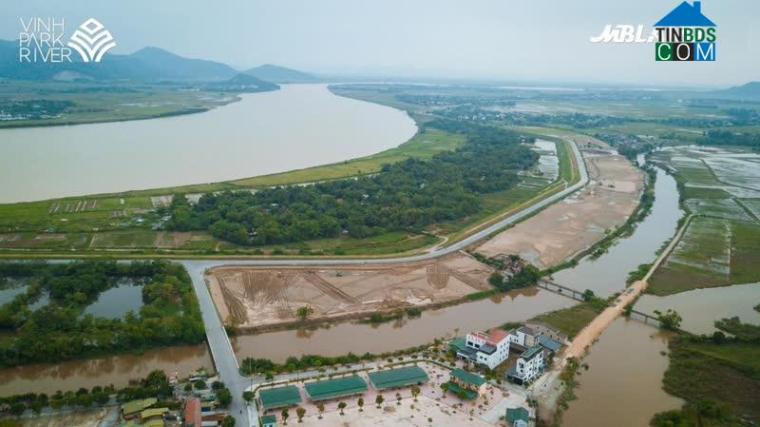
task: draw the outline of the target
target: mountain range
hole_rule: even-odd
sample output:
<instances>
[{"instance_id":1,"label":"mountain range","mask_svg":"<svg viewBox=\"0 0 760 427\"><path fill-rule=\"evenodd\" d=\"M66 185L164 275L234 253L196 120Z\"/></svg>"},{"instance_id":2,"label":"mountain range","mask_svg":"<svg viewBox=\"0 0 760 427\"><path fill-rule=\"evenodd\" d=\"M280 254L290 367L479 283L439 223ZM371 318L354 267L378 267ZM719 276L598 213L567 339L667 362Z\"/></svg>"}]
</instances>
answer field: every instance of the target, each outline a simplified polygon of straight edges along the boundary
<instances>
[{"instance_id":1,"label":"mountain range","mask_svg":"<svg viewBox=\"0 0 760 427\"><path fill-rule=\"evenodd\" d=\"M71 62L58 63L30 62L22 63L18 61L18 44L14 41L0 40L0 79L25 80L111 80L153 83L164 82L222 82L234 79L231 84L256 85L265 86L272 83L316 82L317 78L312 75L299 71L273 65L265 65L241 72L225 64L209 60L186 58L156 47L147 47L127 55L107 54L101 63L84 63L74 51Z\"/></svg>"}]
</instances>

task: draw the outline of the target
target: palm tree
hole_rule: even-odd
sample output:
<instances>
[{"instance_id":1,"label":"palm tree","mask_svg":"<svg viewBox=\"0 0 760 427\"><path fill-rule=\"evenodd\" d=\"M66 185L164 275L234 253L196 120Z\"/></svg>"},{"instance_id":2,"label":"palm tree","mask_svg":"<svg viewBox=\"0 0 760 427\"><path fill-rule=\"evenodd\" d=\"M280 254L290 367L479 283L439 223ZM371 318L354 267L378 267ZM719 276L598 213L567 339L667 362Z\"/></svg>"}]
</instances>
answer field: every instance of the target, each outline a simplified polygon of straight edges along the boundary
<instances>
[{"instance_id":1,"label":"palm tree","mask_svg":"<svg viewBox=\"0 0 760 427\"><path fill-rule=\"evenodd\" d=\"M325 408L324 404L320 402L316 405L319 412L319 414L318 418L321 419L322 419L322 414L324 413L325 409Z\"/></svg>"},{"instance_id":2,"label":"palm tree","mask_svg":"<svg viewBox=\"0 0 760 427\"><path fill-rule=\"evenodd\" d=\"M341 401L341 402L338 403L338 407L340 410L340 415L344 415L344 410L347 406L347 404L346 403Z\"/></svg>"},{"instance_id":3,"label":"palm tree","mask_svg":"<svg viewBox=\"0 0 760 427\"><path fill-rule=\"evenodd\" d=\"M411 389L411 393L413 397L415 402L417 401L417 396L420 394L421 390L419 386L413 386Z\"/></svg>"},{"instance_id":4,"label":"palm tree","mask_svg":"<svg viewBox=\"0 0 760 427\"><path fill-rule=\"evenodd\" d=\"M283 424L286 425L287 425L287 420L289 416L289 413L287 409L283 409L281 413L282 418L283 420Z\"/></svg>"},{"instance_id":5,"label":"palm tree","mask_svg":"<svg viewBox=\"0 0 760 427\"><path fill-rule=\"evenodd\" d=\"M379 393L376 397L375 402L377 406L378 410L379 409L384 401L384 397L380 394Z\"/></svg>"},{"instance_id":6,"label":"palm tree","mask_svg":"<svg viewBox=\"0 0 760 427\"><path fill-rule=\"evenodd\" d=\"M307 410L302 407L298 407L296 410L297 415L298 419L298 422L301 423L304 416L305 416L306 411Z\"/></svg>"},{"instance_id":7,"label":"palm tree","mask_svg":"<svg viewBox=\"0 0 760 427\"><path fill-rule=\"evenodd\" d=\"M359 411L362 412L363 410L363 406L365 402L364 401L363 397L361 397L357 400L357 404L359 408Z\"/></svg>"}]
</instances>

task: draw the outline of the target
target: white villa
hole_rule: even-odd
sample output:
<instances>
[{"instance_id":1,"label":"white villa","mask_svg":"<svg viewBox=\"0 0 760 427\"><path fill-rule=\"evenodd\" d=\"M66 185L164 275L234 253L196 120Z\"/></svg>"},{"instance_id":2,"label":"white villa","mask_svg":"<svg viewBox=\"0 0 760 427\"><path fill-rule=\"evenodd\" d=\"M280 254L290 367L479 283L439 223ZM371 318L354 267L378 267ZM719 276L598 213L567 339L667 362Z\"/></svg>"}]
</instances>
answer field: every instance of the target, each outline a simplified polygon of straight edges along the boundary
<instances>
[{"instance_id":1,"label":"white villa","mask_svg":"<svg viewBox=\"0 0 760 427\"><path fill-rule=\"evenodd\" d=\"M467 334L464 345L457 350L457 356L475 363L485 365L491 370L506 360L509 356L510 333L495 327L486 333L478 331Z\"/></svg>"},{"instance_id":2,"label":"white villa","mask_svg":"<svg viewBox=\"0 0 760 427\"><path fill-rule=\"evenodd\" d=\"M545 365L544 352L544 348L538 345L526 349L526 351L522 353L515 366L511 369L507 375L508 379L518 384L528 384L534 381L544 370Z\"/></svg>"}]
</instances>

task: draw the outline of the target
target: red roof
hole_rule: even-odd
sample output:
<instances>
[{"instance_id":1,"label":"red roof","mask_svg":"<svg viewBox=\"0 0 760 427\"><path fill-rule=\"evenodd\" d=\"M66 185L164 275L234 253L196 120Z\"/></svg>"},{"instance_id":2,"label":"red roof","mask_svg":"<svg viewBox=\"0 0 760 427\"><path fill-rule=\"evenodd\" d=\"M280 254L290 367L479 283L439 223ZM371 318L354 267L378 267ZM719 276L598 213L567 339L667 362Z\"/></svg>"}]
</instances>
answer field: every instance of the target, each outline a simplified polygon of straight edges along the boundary
<instances>
[{"instance_id":1,"label":"red roof","mask_svg":"<svg viewBox=\"0 0 760 427\"><path fill-rule=\"evenodd\" d=\"M184 412L184 427L202 427L201 407L201 403L199 399L195 398L186 401Z\"/></svg>"},{"instance_id":2,"label":"red roof","mask_svg":"<svg viewBox=\"0 0 760 427\"><path fill-rule=\"evenodd\" d=\"M489 337L488 341L490 345L496 346L500 342L508 337L509 333L503 330L498 328L494 328L489 331Z\"/></svg>"}]
</instances>

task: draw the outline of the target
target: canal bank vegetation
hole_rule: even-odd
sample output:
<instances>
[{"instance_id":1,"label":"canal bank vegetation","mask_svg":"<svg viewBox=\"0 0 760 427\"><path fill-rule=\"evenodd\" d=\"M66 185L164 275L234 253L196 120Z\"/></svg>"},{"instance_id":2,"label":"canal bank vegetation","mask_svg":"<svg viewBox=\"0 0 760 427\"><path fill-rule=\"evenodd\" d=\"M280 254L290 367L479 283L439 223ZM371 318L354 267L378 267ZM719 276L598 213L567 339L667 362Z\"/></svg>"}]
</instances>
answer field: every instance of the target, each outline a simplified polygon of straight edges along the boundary
<instances>
[{"instance_id":1,"label":"canal bank vegetation","mask_svg":"<svg viewBox=\"0 0 760 427\"><path fill-rule=\"evenodd\" d=\"M564 334L571 340L587 325L608 306L608 302L593 295L593 292L587 290L584 294L585 301L568 308L553 311L534 317L531 321L545 324L552 328L557 330Z\"/></svg>"},{"instance_id":2,"label":"canal bank vegetation","mask_svg":"<svg viewBox=\"0 0 760 427\"><path fill-rule=\"evenodd\" d=\"M664 389L669 393L684 399L688 402L682 409L658 414L651 420L654 426L720 425L727 426L749 425L760 422L760 326L741 323L737 317L716 322L716 327L720 330L710 335L695 336L683 333L673 338L669 344L670 363L663 379Z\"/></svg>"},{"instance_id":3,"label":"canal bank vegetation","mask_svg":"<svg viewBox=\"0 0 760 427\"><path fill-rule=\"evenodd\" d=\"M28 284L26 290L0 308L0 328L7 333L0 336L0 366L5 367L33 363L48 363L66 360L140 351L153 347L200 343L206 338L200 312L188 274L182 266L161 261L124 263L112 261L81 261L68 263L0 263L0 276L22 280ZM142 305L137 311L129 311L121 318L104 318L85 313L85 309L96 300L101 293L116 286L125 278L142 285ZM39 307L34 305L44 297L49 301Z\"/></svg>"}]
</instances>

